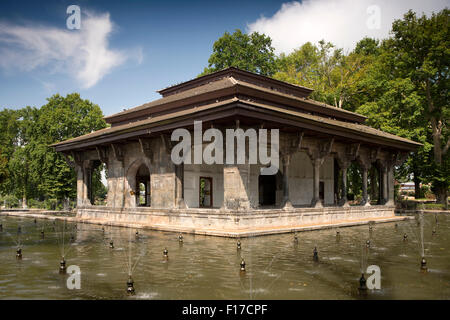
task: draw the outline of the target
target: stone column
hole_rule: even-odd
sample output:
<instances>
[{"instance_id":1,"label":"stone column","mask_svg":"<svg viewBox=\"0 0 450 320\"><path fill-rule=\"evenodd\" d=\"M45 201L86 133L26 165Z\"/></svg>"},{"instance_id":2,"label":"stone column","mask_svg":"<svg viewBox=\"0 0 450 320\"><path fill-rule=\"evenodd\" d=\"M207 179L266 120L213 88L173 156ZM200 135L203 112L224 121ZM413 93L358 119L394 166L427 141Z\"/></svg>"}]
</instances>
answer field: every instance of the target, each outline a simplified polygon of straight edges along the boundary
<instances>
[{"instance_id":1,"label":"stone column","mask_svg":"<svg viewBox=\"0 0 450 320\"><path fill-rule=\"evenodd\" d=\"M324 159L322 158L314 158L313 160L312 158L313 172L313 197L311 202L311 206L315 208L322 208L323 206L322 202L321 202L319 190L320 186L320 167Z\"/></svg>"},{"instance_id":2,"label":"stone column","mask_svg":"<svg viewBox=\"0 0 450 320\"><path fill-rule=\"evenodd\" d=\"M370 202L368 198L368 172L369 168L366 166L361 166L362 170L362 183L363 181L362 190L362 200L361 205L366 206L370 206Z\"/></svg>"},{"instance_id":3,"label":"stone column","mask_svg":"<svg viewBox=\"0 0 450 320\"><path fill-rule=\"evenodd\" d=\"M181 165L175 165L176 181L176 199L175 204L177 208L186 208L186 205L184 199L184 163L179 164Z\"/></svg>"},{"instance_id":4,"label":"stone column","mask_svg":"<svg viewBox=\"0 0 450 320\"><path fill-rule=\"evenodd\" d=\"M248 183L250 172L248 165L230 165L224 164L223 170L224 188L224 196L223 209L238 210L244 210L250 208L250 203L249 198L247 192L248 187Z\"/></svg>"},{"instance_id":5,"label":"stone column","mask_svg":"<svg viewBox=\"0 0 450 320\"><path fill-rule=\"evenodd\" d=\"M85 160L83 164L83 205L92 205L92 199L93 195L92 190L92 161L90 160Z\"/></svg>"},{"instance_id":6,"label":"stone column","mask_svg":"<svg viewBox=\"0 0 450 320\"><path fill-rule=\"evenodd\" d=\"M347 196L347 171L350 164L350 162L344 161L343 161L339 164L342 171L341 179L342 185L342 195L340 200L339 203L340 206L348 207L349 206Z\"/></svg>"},{"instance_id":7,"label":"stone column","mask_svg":"<svg viewBox=\"0 0 450 320\"><path fill-rule=\"evenodd\" d=\"M381 198L381 204L385 205L388 201L388 171L387 164L385 163L383 163L381 167L381 172L382 182L381 187L382 191Z\"/></svg>"},{"instance_id":8,"label":"stone column","mask_svg":"<svg viewBox=\"0 0 450 320\"><path fill-rule=\"evenodd\" d=\"M77 163L76 165L75 163L75 168L77 176L77 207L80 207L84 205L84 200L83 202L84 196L84 170L82 164Z\"/></svg>"},{"instance_id":9,"label":"stone column","mask_svg":"<svg viewBox=\"0 0 450 320\"><path fill-rule=\"evenodd\" d=\"M283 207L287 209L287 208L291 208L293 207L289 197L289 167L291 154L287 154L282 156L283 172L282 180L283 184Z\"/></svg>"}]
</instances>

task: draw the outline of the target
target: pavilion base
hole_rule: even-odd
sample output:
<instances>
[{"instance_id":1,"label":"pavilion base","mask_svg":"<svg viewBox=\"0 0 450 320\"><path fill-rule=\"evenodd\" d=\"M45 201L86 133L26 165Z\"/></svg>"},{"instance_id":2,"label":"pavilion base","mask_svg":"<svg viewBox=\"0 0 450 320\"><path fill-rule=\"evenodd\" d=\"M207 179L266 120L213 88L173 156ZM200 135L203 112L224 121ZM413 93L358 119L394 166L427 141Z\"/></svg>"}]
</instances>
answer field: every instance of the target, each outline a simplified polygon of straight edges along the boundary
<instances>
[{"instance_id":1,"label":"pavilion base","mask_svg":"<svg viewBox=\"0 0 450 320\"><path fill-rule=\"evenodd\" d=\"M293 232L360 225L372 222L377 223L398 221L411 218L406 216L395 216L394 206L374 206L368 207L362 206L340 207L306 208L276 209L254 209L246 211L241 211L214 209L163 209L141 208L113 208L97 206L78 207L76 220L80 222L138 228L164 231L228 237L246 237Z\"/></svg>"}]
</instances>

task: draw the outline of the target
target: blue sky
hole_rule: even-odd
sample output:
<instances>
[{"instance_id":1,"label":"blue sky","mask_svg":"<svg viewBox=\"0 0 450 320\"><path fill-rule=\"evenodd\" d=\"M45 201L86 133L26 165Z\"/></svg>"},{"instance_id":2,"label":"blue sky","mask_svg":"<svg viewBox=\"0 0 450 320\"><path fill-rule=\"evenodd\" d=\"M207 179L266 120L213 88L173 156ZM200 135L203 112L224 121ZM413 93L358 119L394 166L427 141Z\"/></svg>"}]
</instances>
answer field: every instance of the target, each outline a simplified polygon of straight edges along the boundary
<instances>
[{"instance_id":1,"label":"blue sky","mask_svg":"<svg viewBox=\"0 0 450 320\"><path fill-rule=\"evenodd\" d=\"M306 0L302 2L289 2L276 0L234 1L111 1L64 0L56 1L23 1L1 0L0 5L0 108L20 108L28 105L39 107L46 103L46 98L56 93L64 95L73 92L79 92L82 97L98 104L107 115L154 100L160 96L154 91L196 77L205 67L214 42L226 31L232 32L238 28L246 32L259 31L271 36L277 53L290 51L307 41L315 42L325 38L350 51L355 42L366 35L381 38L386 37L393 19L398 18L409 8L428 14L449 5L449 0L415 1L401 1L375 0L360 0L357 6L351 0ZM81 30L70 30L66 29L67 9L68 5L78 5L81 10Z\"/></svg>"}]
</instances>

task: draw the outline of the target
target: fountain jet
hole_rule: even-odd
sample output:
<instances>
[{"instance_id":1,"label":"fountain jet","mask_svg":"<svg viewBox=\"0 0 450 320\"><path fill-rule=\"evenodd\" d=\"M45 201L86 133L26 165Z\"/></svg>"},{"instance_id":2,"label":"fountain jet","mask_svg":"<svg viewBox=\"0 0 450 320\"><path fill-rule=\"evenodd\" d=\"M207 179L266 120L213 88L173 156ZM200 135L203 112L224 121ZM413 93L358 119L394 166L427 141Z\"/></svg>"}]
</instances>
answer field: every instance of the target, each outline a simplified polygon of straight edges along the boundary
<instances>
[{"instance_id":1,"label":"fountain jet","mask_svg":"<svg viewBox=\"0 0 450 320\"><path fill-rule=\"evenodd\" d=\"M61 261L60 262L59 273L62 274L66 274L66 262L64 256L63 256Z\"/></svg>"},{"instance_id":2,"label":"fountain jet","mask_svg":"<svg viewBox=\"0 0 450 320\"><path fill-rule=\"evenodd\" d=\"M318 262L319 258L318 255L318 251L316 247L315 246L313 253L313 260L316 262Z\"/></svg>"},{"instance_id":3,"label":"fountain jet","mask_svg":"<svg viewBox=\"0 0 450 320\"><path fill-rule=\"evenodd\" d=\"M245 260L242 258L240 265L240 270L241 272L245 272L246 271L246 267L245 267L246 265Z\"/></svg>"},{"instance_id":4,"label":"fountain jet","mask_svg":"<svg viewBox=\"0 0 450 320\"><path fill-rule=\"evenodd\" d=\"M127 281L127 294L129 295L133 295L135 294L134 283L133 279L132 278L130 274L129 277Z\"/></svg>"},{"instance_id":5,"label":"fountain jet","mask_svg":"<svg viewBox=\"0 0 450 320\"><path fill-rule=\"evenodd\" d=\"M359 294L365 296L367 293L366 278L365 280L364 273L363 274L362 272L361 277L359 280L359 289L358 287Z\"/></svg>"},{"instance_id":6,"label":"fountain jet","mask_svg":"<svg viewBox=\"0 0 450 320\"><path fill-rule=\"evenodd\" d=\"M22 258L22 250L23 249L19 248L16 250L16 259L21 260Z\"/></svg>"},{"instance_id":7,"label":"fountain jet","mask_svg":"<svg viewBox=\"0 0 450 320\"><path fill-rule=\"evenodd\" d=\"M425 257L422 257L421 262L421 271L425 273L425 271L426 273L428 269L427 267L427 263Z\"/></svg>"}]
</instances>

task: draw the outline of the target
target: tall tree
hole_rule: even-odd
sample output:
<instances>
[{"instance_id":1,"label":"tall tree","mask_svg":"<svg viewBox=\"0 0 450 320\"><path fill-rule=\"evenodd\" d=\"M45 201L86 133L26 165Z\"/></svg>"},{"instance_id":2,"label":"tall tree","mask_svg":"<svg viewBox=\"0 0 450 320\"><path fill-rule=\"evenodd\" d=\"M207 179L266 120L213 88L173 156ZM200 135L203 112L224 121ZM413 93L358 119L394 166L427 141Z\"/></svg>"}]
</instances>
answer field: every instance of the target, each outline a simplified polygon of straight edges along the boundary
<instances>
[{"instance_id":1,"label":"tall tree","mask_svg":"<svg viewBox=\"0 0 450 320\"><path fill-rule=\"evenodd\" d=\"M16 142L13 144L14 150L9 161L10 185L10 189L17 197L22 199L22 204L23 208L27 208L27 200L32 196L36 194L36 186L39 176L38 171L32 171L31 168L33 160L32 155L35 145L34 138L36 134L34 125L38 121L39 115L39 110L33 107L27 107L20 110L16 113L18 115L17 122L17 134L14 140Z\"/></svg>"},{"instance_id":2,"label":"tall tree","mask_svg":"<svg viewBox=\"0 0 450 320\"><path fill-rule=\"evenodd\" d=\"M22 199L24 207L30 197L61 199L76 197L76 179L74 171L70 168L61 154L54 152L50 145L57 142L79 136L106 127L102 112L99 106L87 100L83 100L77 92L66 96L55 95L48 99L48 103L39 109L29 107L17 110L6 109L0 112L0 193L5 194L13 194ZM101 186L99 169L93 176L93 185Z\"/></svg>"},{"instance_id":3,"label":"tall tree","mask_svg":"<svg viewBox=\"0 0 450 320\"><path fill-rule=\"evenodd\" d=\"M281 54L277 62L278 68L278 72L274 74L274 78L314 89L311 98L322 101L339 108L345 108L349 110L354 110L356 106L351 103L352 98L359 93L357 85L364 73L369 63L367 56L359 52L353 52L348 55L343 54L342 49L337 48L332 44L323 40L316 46L310 43L306 43L288 55Z\"/></svg>"},{"instance_id":4,"label":"tall tree","mask_svg":"<svg viewBox=\"0 0 450 320\"><path fill-rule=\"evenodd\" d=\"M447 206L448 191L450 184L450 162L448 154L450 146L450 136L448 128L448 122L450 118L449 97L450 78L449 73L450 50L449 9L445 9L437 13L433 13L429 18L424 15L418 18L412 10L405 14L403 19L394 21L392 28L393 37L387 40L385 45L389 53L389 61L392 72L395 77L410 80L417 92L423 100L422 117L427 121L426 126L431 128L431 139L427 140L432 146L432 161L429 168L429 174L433 189L437 197L437 201Z\"/></svg>"},{"instance_id":5,"label":"tall tree","mask_svg":"<svg viewBox=\"0 0 450 320\"><path fill-rule=\"evenodd\" d=\"M39 120L36 124L36 135L37 145L33 155L36 160L32 165L34 170L40 170L42 175L38 187L41 192L51 197L59 199L75 197L76 191L76 179L74 171L69 167L64 158L60 153L56 153L49 145L53 143L83 135L106 127L102 112L99 106L87 100L83 100L78 93L73 93L63 97L57 94L48 99L48 103L41 107ZM99 179L99 175L96 175L97 179Z\"/></svg>"},{"instance_id":6,"label":"tall tree","mask_svg":"<svg viewBox=\"0 0 450 320\"><path fill-rule=\"evenodd\" d=\"M228 67L234 67L268 76L274 75L275 69L275 59L274 48L271 46L272 40L263 34L254 32L249 35L241 32L238 28L233 34L227 32L214 43L213 48L213 52L208 60L209 66L199 75L203 75L221 70Z\"/></svg>"}]
</instances>

